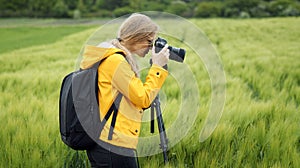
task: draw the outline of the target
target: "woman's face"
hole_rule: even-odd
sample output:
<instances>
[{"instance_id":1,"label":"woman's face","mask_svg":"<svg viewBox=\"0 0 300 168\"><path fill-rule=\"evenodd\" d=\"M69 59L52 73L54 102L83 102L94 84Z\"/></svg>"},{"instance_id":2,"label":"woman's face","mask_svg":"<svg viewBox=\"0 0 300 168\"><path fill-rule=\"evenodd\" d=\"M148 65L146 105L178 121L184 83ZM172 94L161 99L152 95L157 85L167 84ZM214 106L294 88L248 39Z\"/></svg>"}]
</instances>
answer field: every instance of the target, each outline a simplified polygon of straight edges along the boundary
<instances>
[{"instance_id":1,"label":"woman's face","mask_svg":"<svg viewBox=\"0 0 300 168\"><path fill-rule=\"evenodd\" d=\"M154 40L155 39L155 35L151 35L153 36L148 36L145 38L144 38L140 41L136 43L132 46L132 50L131 52L141 57L145 57L146 54L148 54L149 50L152 49Z\"/></svg>"}]
</instances>

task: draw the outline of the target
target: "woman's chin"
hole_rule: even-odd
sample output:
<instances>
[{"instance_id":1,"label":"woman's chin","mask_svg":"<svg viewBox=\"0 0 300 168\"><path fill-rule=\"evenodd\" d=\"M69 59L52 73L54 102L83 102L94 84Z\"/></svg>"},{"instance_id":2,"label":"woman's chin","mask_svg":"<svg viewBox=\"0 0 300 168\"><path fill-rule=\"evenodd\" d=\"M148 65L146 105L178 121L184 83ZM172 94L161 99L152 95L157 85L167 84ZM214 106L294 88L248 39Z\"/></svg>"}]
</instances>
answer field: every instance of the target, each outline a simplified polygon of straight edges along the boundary
<instances>
[{"instance_id":1,"label":"woman's chin","mask_svg":"<svg viewBox=\"0 0 300 168\"><path fill-rule=\"evenodd\" d=\"M148 53L138 53L136 54L140 57L146 57L144 56Z\"/></svg>"}]
</instances>

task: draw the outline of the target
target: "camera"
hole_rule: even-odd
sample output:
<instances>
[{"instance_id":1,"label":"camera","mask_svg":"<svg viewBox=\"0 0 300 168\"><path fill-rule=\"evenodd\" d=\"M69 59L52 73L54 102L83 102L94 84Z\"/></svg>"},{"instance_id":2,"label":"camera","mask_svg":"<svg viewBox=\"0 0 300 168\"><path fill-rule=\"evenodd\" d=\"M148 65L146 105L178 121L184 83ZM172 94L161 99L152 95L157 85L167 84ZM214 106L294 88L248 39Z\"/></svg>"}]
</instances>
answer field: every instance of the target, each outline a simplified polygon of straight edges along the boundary
<instances>
[{"instance_id":1,"label":"camera","mask_svg":"<svg viewBox=\"0 0 300 168\"><path fill-rule=\"evenodd\" d=\"M168 46L168 48L170 52L170 54L169 59L179 62L183 62L185 57L185 52L187 52L183 49L170 46ZM167 41L165 39L158 37L157 41L156 39L154 44L155 50L156 53L160 51L161 51L161 50L167 43Z\"/></svg>"}]
</instances>

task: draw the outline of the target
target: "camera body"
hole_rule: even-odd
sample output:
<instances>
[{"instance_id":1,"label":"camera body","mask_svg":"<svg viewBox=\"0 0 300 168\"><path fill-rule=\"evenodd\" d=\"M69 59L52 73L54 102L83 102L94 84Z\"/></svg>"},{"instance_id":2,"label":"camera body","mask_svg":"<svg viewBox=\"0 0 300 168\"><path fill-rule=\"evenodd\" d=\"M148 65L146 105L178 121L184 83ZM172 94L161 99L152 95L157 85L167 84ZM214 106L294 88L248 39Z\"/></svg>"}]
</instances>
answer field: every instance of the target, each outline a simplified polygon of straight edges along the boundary
<instances>
[{"instance_id":1,"label":"camera body","mask_svg":"<svg viewBox=\"0 0 300 168\"><path fill-rule=\"evenodd\" d=\"M183 62L184 60L186 51L183 49L170 46L168 46L168 48L170 52L170 54L169 59L179 62ZM161 51L161 50L167 43L167 41L165 39L158 37L157 41L156 39L154 44L155 50L156 53L160 51Z\"/></svg>"}]
</instances>

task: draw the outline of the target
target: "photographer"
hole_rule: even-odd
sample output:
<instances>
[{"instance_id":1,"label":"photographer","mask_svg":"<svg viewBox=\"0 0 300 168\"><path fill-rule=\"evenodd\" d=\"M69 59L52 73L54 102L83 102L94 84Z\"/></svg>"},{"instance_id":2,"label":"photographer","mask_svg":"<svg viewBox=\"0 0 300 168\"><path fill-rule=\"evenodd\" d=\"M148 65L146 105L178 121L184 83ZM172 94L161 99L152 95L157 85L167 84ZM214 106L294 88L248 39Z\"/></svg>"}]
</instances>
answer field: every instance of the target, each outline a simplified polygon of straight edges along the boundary
<instances>
[{"instance_id":1,"label":"photographer","mask_svg":"<svg viewBox=\"0 0 300 168\"><path fill-rule=\"evenodd\" d=\"M92 167L138 167L137 159L135 151L137 146L143 112L143 109L149 107L161 88L168 74L167 70L163 68L168 62L170 53L167 45L164 46L160 52L156 53L153 46L153 42L156 37L158 30L158 26L147 16L140 14L133 14L123 22L118 31L118 37L110 42L106 42L102 43L97 46L86 46L83 55L83 59L80 66L84 69L89 67L99 60L103 60L98 69L98 84L99 90L98 94L101 120L103 120L107 112L119 93L123 94L122 96L113 130L113 135L111 140L107 139L110 129L111 119L108 120L100 135L98 145L91 149L86 151ZM139 68L134 56L144 57L151 50L152 64L144 83L139 79Z\"/></svg>"}]
</instances>

